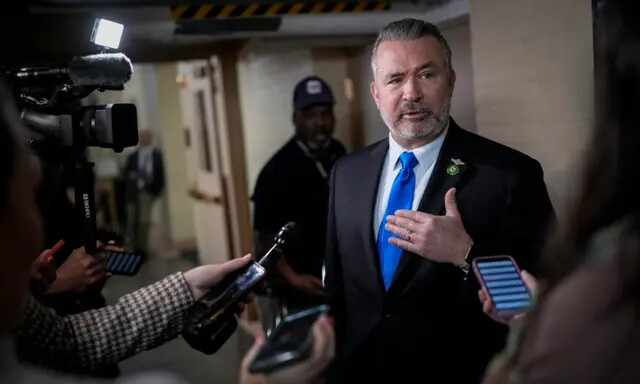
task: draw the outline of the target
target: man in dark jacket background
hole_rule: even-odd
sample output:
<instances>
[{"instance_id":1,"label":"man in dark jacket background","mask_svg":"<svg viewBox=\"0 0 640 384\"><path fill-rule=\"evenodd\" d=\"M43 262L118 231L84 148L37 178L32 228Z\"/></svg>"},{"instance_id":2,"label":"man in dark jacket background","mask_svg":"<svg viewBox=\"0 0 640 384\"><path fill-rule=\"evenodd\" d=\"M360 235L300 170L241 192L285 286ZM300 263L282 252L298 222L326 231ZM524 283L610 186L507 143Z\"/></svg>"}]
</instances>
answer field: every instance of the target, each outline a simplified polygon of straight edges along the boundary
<instances>
[{"instance_id":1,"label":"man in dark jacket background","mask_svg":"<svg viewBox=\"0 0 640 384\"><path fill-rule=\"evenodd\" d=\"M126 245L131 249L143 253L147 252L148 235L153 204L163 191L164 187L164 175L162 155L160 151L152 146L153 138L151 131L147 130L141 130L139 138L139 148L128 157L124 172L126 183L126 234L127 238Z\"/></svg>"}]
</instances>

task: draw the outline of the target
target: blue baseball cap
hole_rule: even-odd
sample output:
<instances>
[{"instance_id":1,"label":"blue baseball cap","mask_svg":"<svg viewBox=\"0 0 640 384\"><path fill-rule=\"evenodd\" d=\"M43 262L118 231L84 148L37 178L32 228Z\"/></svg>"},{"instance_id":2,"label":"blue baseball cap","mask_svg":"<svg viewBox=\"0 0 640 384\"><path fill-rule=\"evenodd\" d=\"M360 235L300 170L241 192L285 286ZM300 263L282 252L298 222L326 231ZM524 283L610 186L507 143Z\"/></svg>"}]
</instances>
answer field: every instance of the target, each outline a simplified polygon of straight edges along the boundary
<instances>
[{"instance_id":1,"label":"blue baseball cap","mask_svg":"<svg viewBox=\"0 0 640 384\"><path fill-rule=\"evenodd\" d=\"M300 81L296 86L294 90L293 103L295 109L304 109L317 104L336 104L331 90L324 80L316 76L310 76Z\"/></svg>"}]
</instances>

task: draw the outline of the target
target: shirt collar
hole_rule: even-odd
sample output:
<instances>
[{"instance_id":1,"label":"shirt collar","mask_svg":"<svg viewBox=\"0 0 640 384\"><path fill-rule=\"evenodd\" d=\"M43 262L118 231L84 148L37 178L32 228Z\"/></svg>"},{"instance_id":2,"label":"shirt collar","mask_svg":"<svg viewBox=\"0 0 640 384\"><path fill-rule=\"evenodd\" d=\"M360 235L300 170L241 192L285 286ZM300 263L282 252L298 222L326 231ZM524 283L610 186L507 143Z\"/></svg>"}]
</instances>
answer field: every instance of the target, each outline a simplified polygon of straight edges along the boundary
<instances>
[{"instance_id":1,"label":"shirt collar","mask_svg":"<svg viewBox=\"0 0 640 384\"><path fill-rule=\"evenodd\" d=\"M296 143L299 148L306 156L311 157L312 157L311 151L310 150L305 143L301 140L297 139L296 142Z\"/></svg>"},{"instance_id":2,"label":"shirt collar","mask_svg":"<svg viewBox=\"0 0 640 384\"><path fill-rule=\"evenodd\" d=\"M140 157L141 156L147 156L151 154L153 150L153 148L150 144L149 146L141 147L139 150Z\"/></svg>"},{"instance_id":3,"label":"shirt collar","mask_svg":"<svg viewBox=\"0 0 640 384\"><path fill-rule=\"evenodd\" d=\"M429 159L438 154L441 148L448 131L449 126L449 122L448 120L444 130L436 139L429 143L415 149L408 151L395 141L389 132L389 155L390 165L392 165L392 169L395 169L402 166L398 159L403 152L411 152L414 154L420 165L424 165L430 162Z\"/></svg>"}]
</instances>

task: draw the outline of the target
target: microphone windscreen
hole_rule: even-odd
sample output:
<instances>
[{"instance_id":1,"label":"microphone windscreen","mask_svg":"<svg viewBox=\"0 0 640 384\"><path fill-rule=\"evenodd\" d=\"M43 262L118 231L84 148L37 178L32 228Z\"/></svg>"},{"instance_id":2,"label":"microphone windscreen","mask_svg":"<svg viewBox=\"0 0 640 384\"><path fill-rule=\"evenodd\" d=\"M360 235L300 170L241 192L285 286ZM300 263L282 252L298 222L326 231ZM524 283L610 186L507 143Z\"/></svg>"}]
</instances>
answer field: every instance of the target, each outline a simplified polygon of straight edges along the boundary
<instances>
[{"instance_id":1,"label":"microphone windscreen","mask_svg":"<svg viewBox=\"0 0 640 384\"><path fill-rule=\"evenodd\" d=\"M103 53L77 57L72 60L68 67L68 74L74 85L83 86L92 86L96 87L103 86L120 86L126 83L131 77L133 73L133 68L131 62L127 56L122 53Z\"/></svg>"},{"instance_id":2,"label":"microphone windscreen","mask_svg":"<svg viewBox=\"0 0 640 384\"><path fill-rule=\"evenodd\" d=\"M299 226L294 222L289 222L281 228L275 238L274 242L278 244L287 252L296 252L300 246L301 238L301 230Z\"/></svg>"}]
</instances>

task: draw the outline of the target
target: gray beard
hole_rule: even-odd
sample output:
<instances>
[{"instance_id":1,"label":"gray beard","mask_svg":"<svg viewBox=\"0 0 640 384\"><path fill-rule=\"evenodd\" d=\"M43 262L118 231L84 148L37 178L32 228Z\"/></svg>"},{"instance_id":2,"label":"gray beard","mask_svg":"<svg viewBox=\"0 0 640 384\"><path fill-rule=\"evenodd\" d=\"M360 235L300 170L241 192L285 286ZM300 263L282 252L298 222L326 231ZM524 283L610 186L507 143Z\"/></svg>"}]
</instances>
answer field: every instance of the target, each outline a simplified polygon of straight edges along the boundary
<instances>
[{"instance_id":1,"label":"gray beard","mask_svg":"<svg viewBox=\"0 0 640 384\"><path fill-rule=\"evenodd\" d=\"M410 139L410 140L419 139L430 137L437 137L442 133L447 125L449 119L451 98L447 97L438 117L429 117L426 123L426 127L418 132L410 132L402 131L391 124L387 124L390 130L393 134L403 138Z\"/></svg>"}]
</instances>

